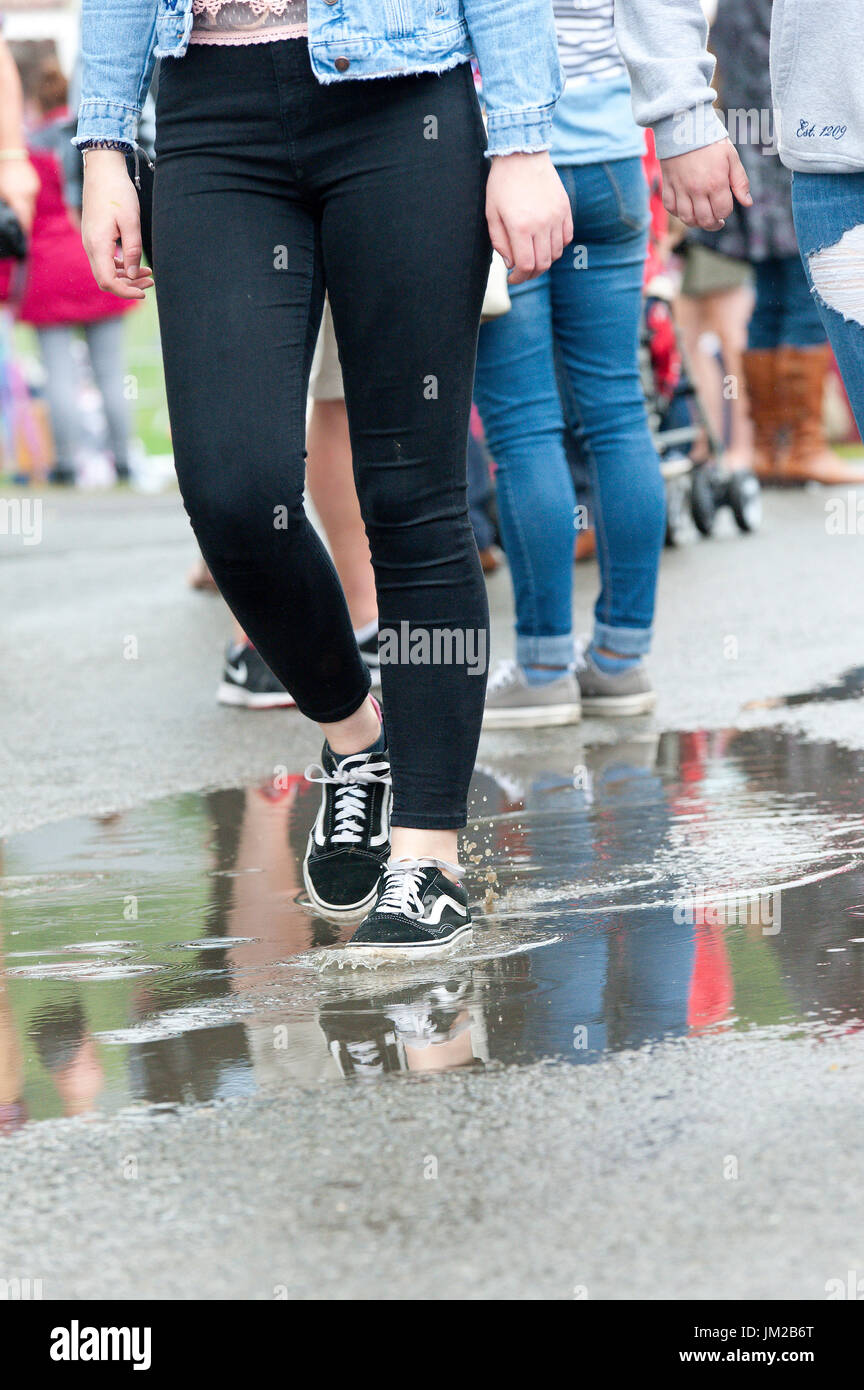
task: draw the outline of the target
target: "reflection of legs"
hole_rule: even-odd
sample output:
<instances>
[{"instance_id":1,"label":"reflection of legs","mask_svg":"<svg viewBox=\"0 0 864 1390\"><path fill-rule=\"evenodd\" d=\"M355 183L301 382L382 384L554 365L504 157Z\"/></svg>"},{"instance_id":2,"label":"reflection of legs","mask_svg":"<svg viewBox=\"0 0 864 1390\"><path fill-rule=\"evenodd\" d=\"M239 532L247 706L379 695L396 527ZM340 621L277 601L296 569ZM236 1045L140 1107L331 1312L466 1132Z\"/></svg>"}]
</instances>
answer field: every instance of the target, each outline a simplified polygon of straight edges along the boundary
<instances>
[{"instance_id":1,"label":"reflection of legs","mask_svg":"<svg viewBox=\"0 0 864 1390\"><path fill-rule=\"evenodd\" d=\"M73 998L62 1005L40 1010L29 1020L28 1037L46 1071L50 1074L66 1115L84 1114L92 1110L105 1084L105 1074L94 1039L89 1031L86 1016L79 1000Z\"/></svg>"},{"instance_id":2,"label":"reflection of legs","mask_svg":"<svg viewBox=\"0 0 864 1390\"><path fill-rule=\"evenodd\" d=\"M607 1045L607 1027L604 1004L609 958L609 943L604 920L601 916L591 931L582 929L566 939L532 955L532 980L534 987L526 1003L523 1041L533 1055L558 1056L574 1062L596 1061Z\"/></svg>"},{"instance_id":3,"label":"reflection of legs","mask_svg":"<svg viewBox=\"0 0 864 1390\"><path fill-rule=\"evenodd\" d=\"M124 391L124 349L125 321L123 316L115 316L85 325L85 334L94 378L101 394L108 428L108 438L118 476L128 475L129 429L129 415L128 404Z\"/></svg>"},{"instance_id":4,"label":"reflection of legs","mask_svg":"<svg viewBox=\"0 0 864 1390\"><path fill-rule=\"evenodd\" d=\"M23 1059L15 1020L10 1009L8 990L4 988L0 993L0 1135L8 1128L16 1127L22 1116L20 1100L23 1089L24 1072ZM0 955L0 969L3 969L3 959ZM2 944L2 931L0 931L0 944Z\"/></svg>"},{"instance_id":5,"label":"reflection of legs","mask_svg":"<svg viewBox=\"0 0 864 1390\"><path fill-rule=\"evenodd\" d=\"M296 908L294 900L300 885L295 855L285 852L300 784L299 778L279 792L272 785L246 789L236 855L230 866L235 875L224 920L218 924L226 937L241 939L228 953L232 969L230 983L232 991L273 986L278 979L285 980L284 956L292 957L310 945L310 919ZM267 922L267 931L262 937L261 924Z\"/></svg>"},{"instance_id":6,"label":"reflection of legs","mask_svg":"<svg viewBox=\"0 0 864 1390\"><path fill-rule=\"evenodd\" d=\"M619 1023L619 1030L614 1040L616 1046L637 1047L652 1039L683 1034L687 1030L688 1006L695 950L693 925L675 923L669 907L631 914L621 918L621 937L616 943L616 961L620 951L620 966L615 970Z\"/></svg>"}]
</instances>

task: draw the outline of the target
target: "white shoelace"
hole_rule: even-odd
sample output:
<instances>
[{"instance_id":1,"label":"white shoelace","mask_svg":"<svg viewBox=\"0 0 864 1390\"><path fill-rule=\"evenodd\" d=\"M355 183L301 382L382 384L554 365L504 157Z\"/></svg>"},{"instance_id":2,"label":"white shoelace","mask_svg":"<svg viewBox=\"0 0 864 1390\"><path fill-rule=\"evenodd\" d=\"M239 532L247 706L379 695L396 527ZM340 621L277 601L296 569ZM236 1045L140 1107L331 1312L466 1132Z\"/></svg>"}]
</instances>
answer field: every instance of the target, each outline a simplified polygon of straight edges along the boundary
<instances>
[{"instance_id":1,"label":"white shoelace","mask_svg":"<svg viewBox=\"0 0 864 1390\"><path fill-rule=\"evenodd\" d=\"M345 766L346 758L329 774L320 764L312 764L307 767L304 775L308 781L336 785L334 819L334 832L330 838L334 843L357 844L362 842L368 797L373 785L389 785L391 781L389 762L372 762Z\"/></svg>"},{"instance_id":2,"label":"white shoelace","mask_svg":"<svg viewBox=\"0 0 864 1390\"><path fill-rule=\"evenodd\" d=\"M591 641L589 637L584 635L575 639L575 650L574 671L578 673L579 671L587 669L588 663L587 656Z\"/></svg>"},{"instance_id":3,"label":"white shoelace","mask_svg":"<svg viewBox=\"0 0 864 1390\"><path fill-rule=\"evenodd\" d=\"M384 890L375 907L375 912L412 915L422 918L423 906L419 893L423 872L428 867L440 868L459 877L463 872L461 866L433 858L413 859L409 857L389 861L385 871Z\"/></svg>"},{"instance_id":4,"label":"white shoelace","mask_svg":"<svg viewBox=\"0 0 864 1390\"><path fill-rule=\"evenodd\" d=\"M489 677L487 694L496 693L518 682L519 669L517 664L513 659L500 660Z\"/></svg>"}]
</instances>

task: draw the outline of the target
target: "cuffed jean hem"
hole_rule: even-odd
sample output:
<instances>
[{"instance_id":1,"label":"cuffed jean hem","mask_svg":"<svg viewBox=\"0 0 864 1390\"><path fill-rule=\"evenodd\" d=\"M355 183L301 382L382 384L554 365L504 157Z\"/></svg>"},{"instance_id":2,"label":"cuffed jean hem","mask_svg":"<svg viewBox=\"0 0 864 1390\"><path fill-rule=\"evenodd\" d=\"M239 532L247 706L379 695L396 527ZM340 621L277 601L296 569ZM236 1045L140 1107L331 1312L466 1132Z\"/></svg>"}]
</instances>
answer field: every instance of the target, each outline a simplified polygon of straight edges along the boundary
<instances>
[{"instance_id":1,"label":"cuffed jean hem","mask_svg":"<svg viewBox=\"0 0 864 1390\"><path fill-rule=\"evenodd\" d=\"M316 713L304 708L299 711L306 717L319 724L337 723L348 718L359 710L364 703L371 690L371 676L368 681L362 694L346 703L337 707L333 710L323 713Z\"/></svg>"},{"instance_id":2,"label":"cuffed jean hem","mask_svg":"<svg viewBox=\"0 0 864 1390\"><path fill-rule=\"evenodd\" d=\"M572 633L557 635L516 635L516 659L520 666L534 665L568 667L573 665L575 656L574 639Z\"/></svg>"},{"instance_id":3,"label":"cuffed jean hem","mask_svg":"<svg viewBox=\"0 0 864 1390\"><path fill-rule=\"evenodd\" d=\"M618 628L595 622L593 637L594 647L603 648L621 655L630 657L643 656L650 651L653 633L653 628L640 629Z\"/></svg>"},{"instance_id":4,"label":"cuffed jean hem","mask_svg":"<svg viewBox=\"0 0 864 1390\"><path fill-rule=\"evenodd\" d=\"M433 815L412 815L408 812L395 812L391 817L391 828L403 828L427 830L456 830L465 828L467 824L467 809L465 813Z\"/></svg>"}]
</instances>

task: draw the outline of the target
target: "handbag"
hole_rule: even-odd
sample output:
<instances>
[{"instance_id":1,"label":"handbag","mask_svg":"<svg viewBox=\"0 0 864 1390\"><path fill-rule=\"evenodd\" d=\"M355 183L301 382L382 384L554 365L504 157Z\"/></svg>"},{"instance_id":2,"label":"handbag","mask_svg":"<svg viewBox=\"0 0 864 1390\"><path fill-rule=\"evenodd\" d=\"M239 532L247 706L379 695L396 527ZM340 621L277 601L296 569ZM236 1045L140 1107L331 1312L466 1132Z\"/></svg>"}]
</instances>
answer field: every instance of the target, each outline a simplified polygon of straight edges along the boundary
<instances>
[{"instance_id":1,"label":"handbag","mask_svg":"<svg viewBox=\"0 0 864 1390\"><path fill-rule=\"evenodd\" d=\"M481 323L506 314L512 308L508 285L508 272L506 264L498 251L493 251L488 280L481 312Z\"/></svg>"},{"instance_id":2,"label":"handbag","mask_svg":"<svg viewBox=\"0 0 864 1390\"><path fill-rule=\"evenodd\" d=\"M14 259L20 261L26 259L27 249L27 240L22 227L16 215L10 206L4 201L0 199L0 259Z\"/></svg>"}]
</instances>

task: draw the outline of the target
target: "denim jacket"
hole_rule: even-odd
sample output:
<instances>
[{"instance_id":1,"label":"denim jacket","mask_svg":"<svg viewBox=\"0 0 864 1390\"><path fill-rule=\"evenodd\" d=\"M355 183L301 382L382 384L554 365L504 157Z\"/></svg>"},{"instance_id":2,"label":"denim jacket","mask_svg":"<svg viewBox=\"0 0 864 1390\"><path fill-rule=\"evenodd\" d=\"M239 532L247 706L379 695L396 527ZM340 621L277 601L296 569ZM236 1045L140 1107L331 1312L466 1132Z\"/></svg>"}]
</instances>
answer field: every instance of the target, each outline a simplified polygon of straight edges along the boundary
<instances>
[{"instance_id":1,"label":"denim jacket","mask_svg":"<svg viewBox=\"0 0 864 1390\"><path fill-rule=\"evenodd\" d=\"M308 0L308 46L313 70L321 83L448 69L476 55L483 76L491 155L550 148L552 114L563 86L551 0ZM83 0L81 41L83 65L82 92L76 145L99 140L133 146L155 58L179 58L185 53L192 25L192 0Z\"/></svg>"}]
</instances>

